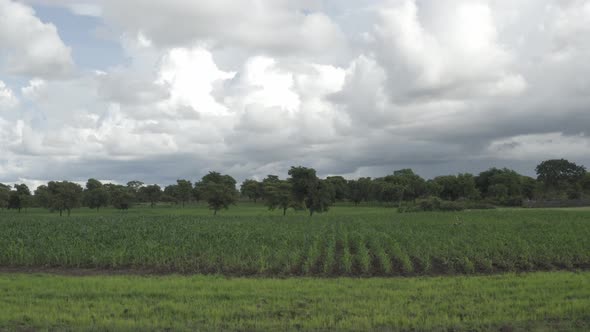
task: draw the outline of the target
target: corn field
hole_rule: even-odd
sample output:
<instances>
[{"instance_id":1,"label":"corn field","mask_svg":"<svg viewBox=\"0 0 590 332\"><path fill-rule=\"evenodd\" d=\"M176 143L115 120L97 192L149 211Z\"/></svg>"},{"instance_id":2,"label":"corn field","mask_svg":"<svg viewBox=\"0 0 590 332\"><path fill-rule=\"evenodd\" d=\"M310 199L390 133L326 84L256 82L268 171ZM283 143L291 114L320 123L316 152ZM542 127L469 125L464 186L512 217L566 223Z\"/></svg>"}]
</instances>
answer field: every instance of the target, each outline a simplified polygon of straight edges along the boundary
<instances>
[{"instance_id":1,"label":"corn field","mask_svg":"<svg viewBox=\"0 0 590 332\"><path fill-rule=\"evenodd\" d=\"M112 270L134 270L158 273L185 273L275 276L404 276L450 274L471 274L549 270L570 270L590 267L590 212L557 210L506 210L502 211L472 211L459 213L385 214L347 215L329 214L313 218L297 215L284 218L277 216L154 216L150 215L86 216L63 218L48 216L0 215L0 266L16 268L84 268Z\"/></svg>"}]
</instances>

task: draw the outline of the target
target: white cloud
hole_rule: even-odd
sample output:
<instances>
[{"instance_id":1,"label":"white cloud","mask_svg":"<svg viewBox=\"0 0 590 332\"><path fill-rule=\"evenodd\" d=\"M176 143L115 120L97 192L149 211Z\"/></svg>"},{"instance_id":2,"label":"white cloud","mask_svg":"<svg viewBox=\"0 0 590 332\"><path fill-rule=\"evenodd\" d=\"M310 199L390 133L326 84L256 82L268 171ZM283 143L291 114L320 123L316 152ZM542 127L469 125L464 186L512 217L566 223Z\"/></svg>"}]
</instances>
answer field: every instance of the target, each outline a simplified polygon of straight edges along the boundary
<instances>
[{"instance_id":1,"label":"white cloud","mask_svg":"<svg viewBox=\"0 0 590 332\"><path fill-rule=\"evenodd\" d=\"M21 3L10 0L0 0L0 57L0 70L13 74L28 76L48 77L52 78L65 76L71 73L73 69L73 61L71 55L71 49L64 44L59 35L55 26L50 23L43 23L35 14L32 8Z\"/></svg>"},{"instance_id":2,"label":"white cloud","mask_svg":"<svg viewBox=\"0 0 590 332\"><path fill-rule=\"evenodd\" d=\"M438 1L420 2L413 0L395 0L387 2L379 8L379 22L376 27L376 52L378 61L388 73L388 78L394 99L402 101L423 97L430 98L454 98L463 99L503 93L514 94L520 93L526 85L525 78L512 72L511 67L513 60L512 54L499 43L498 32L492 11L486 1L456 0L442 2ZM507 84L515 82L516 77L519 82L518 86L512 84L507 91ZM488 87L502 85L501 89L490 89Z\"/></svg>"},{"instance_id":3,"label":"white cloud","mask_svg":"<svg viewBox=\"0 0 590 332\"><path fill-rule=\"evenodd\" d=\"M0 180L100 177L122 181L137 178L162 184L180 177L196 177L216 168L240 178L286 172L291 165L307 164L326 174L378 175L398 167L414 167L428 176L460 171L479 171L482 167L527 165L528 173L539 159L562 156L588 162L590 66L587 62L589 35L587 1L525 0L462 0L436 1L432 0L308 1L194 1L174 0L166 2L100 0L85 9L83 1L38 0L44 4L61 5L82 15L93 15L110 30L118 33L127 60L102 71L79 72L74 76L60 80L32 71L24 76L28 83L21 87L6 79L15 90L0 84L0 107L11 105L11 117L0 117ZM41 23L33 41L51 31L59 38L51 23ZM35 21L34 13L23 4L0 0L26 13Z\"/></svg>"},{"instance_id":4,"label":"white cloud","mask_svg":"<svg viewBox=\"0 0 590 332\"><path fill-rule=\"evenodd\" d=\"M140 33L158 46L181 47L203 41L218 48L243 48L255 52L268 52L275 55L311 56L318 58L329 58L340 57L335 51L343 53L347 50L346 39L339 27L325 13L314 11L316 1L262 0L253 0L235 1L229 0L207 1L193 1L177 0L169 1L164 5L158 2L143 0L130 0L126 1L105 0L101 2L104 18L124 31L133 35Z\"/></svg>"},{"instance_id":5,"label":"white cloud","mask_svg":"<svg viewBox=\"0 0 590 332\"><path fill-rule=\"evenodd\" d=\"M2 81L0 81L0 115L4 112L13 109L17 106L19 105L19 101L10 88Z\"/></svg>"}]
</instances>

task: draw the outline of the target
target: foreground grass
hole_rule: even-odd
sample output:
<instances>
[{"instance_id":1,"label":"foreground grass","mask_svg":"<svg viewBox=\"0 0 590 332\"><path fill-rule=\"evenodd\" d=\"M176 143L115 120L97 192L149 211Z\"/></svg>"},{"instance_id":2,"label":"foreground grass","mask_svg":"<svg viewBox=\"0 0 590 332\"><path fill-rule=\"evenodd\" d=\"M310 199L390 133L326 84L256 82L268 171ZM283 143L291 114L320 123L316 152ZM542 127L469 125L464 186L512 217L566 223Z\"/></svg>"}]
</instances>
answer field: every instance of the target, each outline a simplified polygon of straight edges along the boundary
<instances>
[{"instance_id":1,"label":"foreground grass","mask_svg":"<svg viewBox=\"0 0 590 332\"><path fill-rule=\"evenodd\" d=\"M239 330L393 330L580 330L590 330L590 273L549 272L518 275L510 274L497 276L371 279L252 279L197 276L193 277L173 276L159 277L113 276L71 277L65 276L0 274L0 330Z\"/></svg>"},{"instance_id":2,"label":"foreground grass","mask_svg":"<svg viewBox=\"0 0 590 332\"><path fill-rule=\"evenodd\" d=\"M145 209L123 214L106 211L67 218L34 211L27 214L5 214L0 219L0 267L35 268L84 268L144 270L169 273L275 276L407 276L585 269L590 268L590 210L502 210L443 213L398 214L392 208L338 207L325 214L310 218L304 213L283 217L267 211L261 206L240 206L229 214L214 217L203 207L173 211L177 214L165 214L172 209Z\"/></svg>"}]
</instances>

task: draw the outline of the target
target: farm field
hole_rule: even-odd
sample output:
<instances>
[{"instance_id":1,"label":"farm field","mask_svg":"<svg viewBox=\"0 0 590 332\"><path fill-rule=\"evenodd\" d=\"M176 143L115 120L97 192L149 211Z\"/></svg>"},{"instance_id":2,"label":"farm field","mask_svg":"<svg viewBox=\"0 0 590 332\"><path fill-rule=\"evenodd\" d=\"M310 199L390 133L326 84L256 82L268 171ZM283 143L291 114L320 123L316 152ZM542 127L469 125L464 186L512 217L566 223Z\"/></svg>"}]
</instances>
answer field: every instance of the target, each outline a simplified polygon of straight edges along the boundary
<instances>
[{"instance_id":1,"label":"farm field","mask_svg":"<svg viewBox=\"0 0 590 332\"><path fill-rule=\"evenodd\" d=\"M124 330L146 331L151 330L240 330L245 331L308 330L368 331L373 330L488 331L550 330L587 331L590 327L590 272L539 272L527 274L506 274L498 276L470 276L354 279L348 278L326 279L301 278L279 279L229 278L214 276L94 276L80 277L45 275L0 274L0 330L84 330L101 331Z\"/></svg>"},{"instance_id":2,"label":"farm field","mask_svg":"<svg viewBox=\"0 0 590 332\"><path fill-rule=\"evenodd\" d=\"M505 209L448 213L399 214L392 208L352 207L336 207L328 213L310 218L304 213L291 212L284 218L279 211L270 212L260 205L244 204L214 216L205 207L138 209L122 212L107 210L98 213L90 210L75 211L71 217L60 217L41 210L34 210L19 214L0 211L0 267L25 270L62 269L87 269L132 271L138 273L167 273L281 277L298 276L333 277L342 276L404 276L482 274L513 272L585 269L590 266L590 210L585 209L543 210Z\"/></svg>"}]
</instances>

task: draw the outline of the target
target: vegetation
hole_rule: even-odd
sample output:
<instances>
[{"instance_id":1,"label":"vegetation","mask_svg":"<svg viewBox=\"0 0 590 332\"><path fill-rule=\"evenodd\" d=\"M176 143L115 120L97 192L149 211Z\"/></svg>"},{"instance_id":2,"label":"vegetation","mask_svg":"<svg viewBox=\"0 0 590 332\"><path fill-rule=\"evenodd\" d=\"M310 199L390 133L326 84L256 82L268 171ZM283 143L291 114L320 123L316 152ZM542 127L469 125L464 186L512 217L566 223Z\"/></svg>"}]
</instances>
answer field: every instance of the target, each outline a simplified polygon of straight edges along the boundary
<instances>
[{"instance_id":1,"label":"vegetation","mask_svg":"<svg viewBox=\"0 0 590 332\"><path fill-rule=\"evenodd\" d=\"M206 207L176 210L168 208L144 208L123 213L103 209L99 215L92 211L65 219L35 210L27 214L5 213L0 221L0 266L120 269L133 269L166 272L272 276L382 276L485 273L586 268L590 266L590 210L544 210L526 209L466 211L455 213L438 213L398 214L391 209L362 207L334 207L331 214L317 215L311 223L306 213L289 213L284 218L281 211L266 211L258 205L242 205L217 217L209 216Z\"/></svg>"},{"instance_id":2,"label":"vegetation","mask_svg":"<svg viewBox=\"0 0 590 332\"><path fill-rule=\"evenodd\" d=\"M490 331L537 330L584 331L590 329L588 310L590 299L589 273L550 272L544 273L494 276L380 279L240 279L201 276L189 277L92 276L78 277L38 275L0 274L0 330L90 330L95 331L132 330L136 331L157 330L190 331L204 330L261 331L294 330L385 331Z\"/></svg>"},{"instance_id":3,"label":"vegetation","mask_svg":"<svg viewBox=\"0 0 590 332\"><path fill-rule=\"evenodd\" d=\"M29 207L44 207L54 211L70 211L81 204L98 212L100 208L111 206L124 211L138 204L148 203L153 207L160 203L172 203L184 207L188 204L206 200L215 214L221 209L227 209L239 199L239 195L255 203L262 199L270 210L279 209L285 214L288 209L307 209L310 215L326 212L336 203L349 202L355 205L366 203L395 207L404 212L429 211L453 211L493 206L528 206L531 201L563 202L566 206L573 203L578 206L590 201L590 175L583 166L562 159L544 161L537 166L537 179L521 175L510 169L492 168L477 175L467 174L440 176L427 181L409 169L398 170L384 177L347 180L340 176L330 176L325 179L320 179L313 168L293 167L288 172L290 178L283 180L275 175L269 175L262 181L247 179L242 183L238 193L235 179L228 175L212 172L193 184L190 180L180 179L174 184L167 186L162 190L158 184L148 185L136 180L128 182L126 186L108 183L104 184L95 179L88 179L84 192L69 182L51 182L38 188L33 197L27 185L18 184L13 187L0 183L0 208L8 208L20 211ZM55 185L62 187L56 191ZM426 202L435 202L425 206ZM50 183L54 189L49 190Z\"/></svg>"},{"instance_id":4,"label":"vegetation","mask_svg":"<svg viewBox=\"0 0 590 332\"><path fill-rule=\"evenodd\" d=\"M78 183L52 181L31 193L26 184L0 185L0 207L15 211L0 211L0 330L72 329L107 330L416 330L586 330L590 329L588 272L580 272L590 268L590 209L507 209L500 206L520 206L526 200L579 200L590 197L590 177L584 167L562 160L542 162L537 169L538 179L523 176L512 170L492 168L478 175L464 174L441 176L427 181L407 168L383 177L349 180L336 176L320 179L313 168L291 167L287 180L271 174L261 181L247 179L237 191L235 178L212 171L196 183L182 179L164 188L133 180L122 186L89 179L84 189ZM75 274L150 274L154 273L207 274L216 276L118 277L70 277L10 274L30 271ZM306 277L294 279L230 279L244 276L269 277ZM397 280L380 277L414 276ZM71 218L58 217L76 210ZM493 273L509 273L498 276L481 276Z\"/></svg>"}]
</instances>

